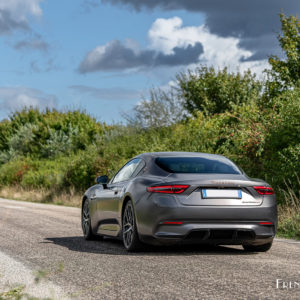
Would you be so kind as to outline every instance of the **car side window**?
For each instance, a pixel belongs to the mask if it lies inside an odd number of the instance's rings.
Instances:
[[[112,183],[116,183],[128,180],[132,175],[135,171],[140,162],[140,159],[134,159],[130,161],[124,166],[122,168],[116,175],[113,179]]]
[[[146,164],[144,160],[140,159],[140,161],[133,174],[132,173],[132,177],[136,177],[145,166]]]

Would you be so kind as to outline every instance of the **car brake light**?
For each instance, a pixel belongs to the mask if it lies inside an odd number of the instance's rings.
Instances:
[[[262,186],[256,186],[252,187],[256,190],[256,192],[260,194],[261,195],[272,195],[274,194],[274,190],[270,187]]]
[[[175,194],[179,194],[184,192],[189,186],[190,185],[164,185],[160,186],[157,186],[147,187],[147,191],[149,192],[156,193],[160,193]]]

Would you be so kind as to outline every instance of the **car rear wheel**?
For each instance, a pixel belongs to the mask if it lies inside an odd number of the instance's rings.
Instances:
[[[133,205],[131,201],[128,201],[126,204],[123,215],[122,220],[122,231],[123,243],[127,251],[138,251],[142,249],[142,244],[139,239],[137,230],[136,221]]]
[[[272,242],[269,243],[261,245],[243,245],[244,250],[250,252],[266,252],[271,248],[272,244]]]
[[[81,219],[83,234],[85,239],[88,240],[92,240],[96,238],[96,237],[93,233],[91,227],[91,221],[90,216],[89,203],[86,199],[83,205]]]

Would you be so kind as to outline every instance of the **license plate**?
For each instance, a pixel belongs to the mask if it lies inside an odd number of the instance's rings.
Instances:
[[[237,199],[241,199],[242,197],[242,191],[239,189],[232,190],[228,189],[202,189],[202,198],[206,198],[204,199],[211,198],[222,198]]]

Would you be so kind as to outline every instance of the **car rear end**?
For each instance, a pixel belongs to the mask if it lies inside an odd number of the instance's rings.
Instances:
[[[168,174],[159,182],[150,184],[147,188],[146,200],[140,202],[137,206],[139,213],[139,224],[142,240],[160,244],[187,243],[238,244],[249,245],[262,245],[272,242],[276,232],[277,222],[277,208],[275,196],[272,188],[265,182],[258,180],[252,180],[236,168],[232,169],[211,169],[205,170],[200,168],[202,172],[186,173],[189,169],[184,172],[171,172],[177,171],[175,163],[169,171],[158,163],[158,167],[162,167]],[[232,162],[223,157],[215,156],[209,156],[209,165],[216,159],[231,166]],[[192,169],[192,171],[199,171],[199,169]]]

